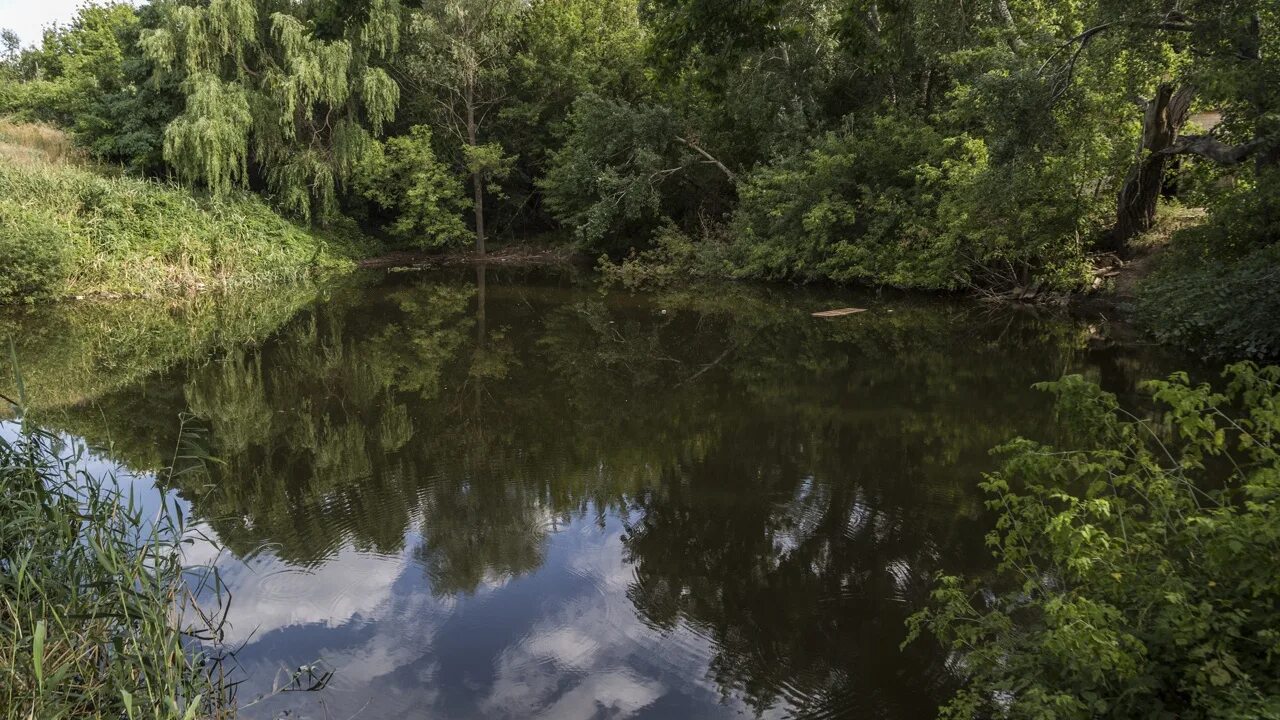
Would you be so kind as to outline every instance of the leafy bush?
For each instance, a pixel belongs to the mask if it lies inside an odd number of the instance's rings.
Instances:
[[[1139,288],[1139,319],[1159,341],[1183,346],[1209,356],[1267,358],[1280,357],[1280,241],[1280,171],[1271,171],[1236,189],[1215,204],[1207,223],[1177,233],[1167,256]]]
[[[471,204],[464,195],[461,184],[445,164],[438,161],[432,147],[432,134],[429,127],[419,125],[411,128],[408,134],[388,140],[385,144],[373,143],[357,169],[356,183],[361,194],[396,217],[387,229],[394,236],[419,248],[438,248],[457,244],[469,234],[459,214]]]
[[[1182,244],[1197,246],[1213,253],[1214,257],[1226,260],[1236,260],[1259,249],[1280,241],[1280,168],[1269,168],[1255,176],[1240,180],[1220,197],[1207,198],[1212,208],[1207,222],[1184,233]]]
[[[1106,171],[1078,157],[1023,158],[999,163],[984,161],[962,182],[954,185],[952,193],[944,197],[938,215],[956,248],[956,272],[961,284],[996,289],[1036,284],[1061,291],[1078,290],[1089,280],[1087,253],[1090,238],[1099,237],[1110,221],[1109,192],[1090,197],[1086,188],[1097,185],[1093,172]]]
[[[67,271],[64,253],[70,245],[70,240],[62,229],[52,224],[49,219],[32,223],[26,218],[19,218],[8,203],[0,203],[0,269],[0,303],[13,302],[27,302],[48,297],[56,292]]]
[[[1057,395],[1061,418],[1070,429],[1075,449],[1062,450],[1021,439],[1000,448],[1004,466],[982,484],[999,519],[989,541],[1000,561],[996,588],[947,576],[933,593],[931,606],[911,619],[911,636],[930,631],[954,653],[964,686],[944,710],[943,717],[960,718],[1271,718],[1280,710],[1280,576],[1274,564],[1280,553],[1280,367],[1230,366],[1225,393],[1191,384],[1185,374],[1145,385],[1165,412],[1155,419],[1139,419],[1120,410],[1115,397],[1076,376],[1043,386]]]
[[[732,247],[720,228],[705,228],[699,239],[695,241],[669,220],[657,230],[649,248],[639,251],[633,250],[625,259],[615,263],[607,255],[600,257],[598,267],[606,281],[619,283],[628,288],[651,286],[663,286],[677,282],[700,278],[723,278],[731,274],[731,262],[728,255]]]
[[[1175,249],[1161,264],[1160,268],[1140,286],[1138,319],[1159,341],[1191,349],[1207,356],[1269,358],[1280,356],[1280,243],[1254,251],[1236,260],[1221,260],[1184,248]]]
[[[756,171],[740,189],[741,204],[734,218],[733,229],[743,251],[740,274],[770,278],[831,279],[915,287],[946,288],[956,286],[954,240],[941,232],[938,215],[940,196],[948,192],[957,163],[979,162],[964,145],[947,141],[927,124],[904,117],[880,116],[869,122],[851,120],[842,131],[823,135],[806,153],[785,157]]]
[[[1075,208],[1059,196],[1074,180],[1053,177],[1054,167],[991,166],[985,144],[965,134],[950,136],[921,120],[890,114],[869,120],[850,119],[842,130],[822,136],[806,153],[784,157],[756,171],[740,189],[741,204],[732,223],[736,241],[742,247],[737,275],[770,278],[824,279],[926,289],[952,289],[973,284],[989,287],[1037,282],[1066,289],[1082,280],[1083,251]]]
[[[696,218],[703,203],[715,198],[726,182],[723,171],[709,166],[709,161],[692,147],[690,138],[683,138],[681,122],[674,110],[663,106],[609,100],[588,93],[577,100],[569,117],[569,133],[563,147],[552,154],[551,167],[539,184],[553,215],[576,233],[580,246],[589,251],[622,255],[637,244],[643,245],[668,219],[685,220]]]

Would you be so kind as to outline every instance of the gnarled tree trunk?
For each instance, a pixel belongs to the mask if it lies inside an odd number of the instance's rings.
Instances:
[[[1110,236],[1110,250],[1119,252],[1125,249],[1129,240],[1151,229],[1154,224],[1170,148],[1177,142],[1179,133],[1187,119],[1194,90],[1188,87],[1175,90],[1171,84],[1165,83],[1160,85],[1154,98],[1147,103],[1144,118],[1142,138],[1134,165],[1127,176],[1118,198],[1116,223]]]

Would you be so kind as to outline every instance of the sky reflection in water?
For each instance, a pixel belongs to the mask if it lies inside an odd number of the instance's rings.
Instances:
[[[958,302],[859,295],[843,291],[728,288],[708,292],[606,293],[572,274],[457,273],[373,276],[335,288],[197,300],[187,307],[135,305],[38,310],[0,320],[17,338],[36,420],[104,448],[105,457],[143,474],[184,456],[211,458],[179,476],[173,490],[231,551],[216,559],[234,595],[227,640],[239,646],[240,700],[249,702],[289,669],[319,661],[336,674],[323,692],[278,694],[246,709],[246,717],[501,718],[929,717],[951,685],[943,657],[925,643],[900,652],[904,619],[926,597],[934,572],[982,573],[991,563],[982,538],[989,524],[975,483],[993,464],[987,450],[1016,434],[1053,438],[1049,401],[1029,386],[1067,372],[1083,372],[1132,400],[1137,380],[1172,370],[1168,358],[1099,342],[1088,326],[1059,317],[1004,311]],[[838,320],[814,320],[809,313],[850,304],[871,312]],[[214,559],[202,544],[192,560]]]

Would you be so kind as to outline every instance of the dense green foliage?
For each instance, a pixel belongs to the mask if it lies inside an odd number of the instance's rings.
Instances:
[[[666,0],[645,5],[658,79],[635,93],[639,102],[608,98],[579,107],[570,120],[571,131],[544,183],[550,207],[593,248],[618,253],[672,236],[654,231],[672,219],[690,236],[692,251],[671,259],[661,246],[646,257],[666,269],[682,265],[734,277],[819,278],[933,288],[1045,285],[1066,290],[1082,286],[1091,251],[1123,248],[1122,218],[1153,212],[1167,155],[1215,155],[1208,148],[1273,158],[1275,90],[1265,79],[1275,68],[1275,10],[1257,2],[1193,3],[1172,12],[1158,3],[1069,2],[1045,5],[1014,0],[955,7],[931,2],[845,4],[776,0],[748,3],[732,11],[698,0]],[[1197,106],[1223,110],[1228,120],[1204,143],[1157,147],[1144,140],[1143,111],[1133,107],[1134,98],[1167,98],[1166,87],[1194,88]],[[1220,184],[1205,183],[1204,203],[1224,205]],[[1195,175],[1218,163],[1190,160],[1181,167]],[[1210,175],[1248,176],[1251,172],[1236,165]],[[1175,138],[1186,116],[1171,120]],[[1146,133],[1160,130],[1148,117]]]
[[[969,156],[963,140],[948,142],[925,124],[906,118],[883,116],[824,136],[802,155],[783,159],[757,170],[741,189],[741,205],[735,216],[733,235],[745,245],[744,272],[767,277],[818,277],[947,288],[963,280],[955,274],[965,266],[956,238],[947,232],[947,224],[974,166],[983,160]]]
[[[23,433],[14,440],[0,438],[0,568],[0,701],[7,717],[184,720],[217,715],[228,698],[209,655],[189,652],[190,638],[211,639],[214,625],[194,609],[195,572],[183,566],[182,540],[187,530],[181,513],[170,507],[146,508],[107,479],[93,477],[76,468],[76,458],[57,454],[63,439],[40,433]]]
[[[182,74],[186,108],[165,130],[165,156],[181,178],[203,182],[218,194],[249,180],[250,158],[278,204],[304,217],[325,216],[336,209],[338,187],[349,180],[354,167],[368,147],[370,136],[394,118],[400,95],[398,86],[378,64],[399,47],[399,7],[396,0],[297,3],[274,0],[229,0],[211,3],[172,0],[158,4],[162,17],[159,27],[142,40],[147,56],[164,69]]]
[[[70,244],[67,237],[57,228],[33,222],[20,226],[18,219],[10,216],[10,208],[0,208],[0,223],[4,224],[0,236],[0,266],[7,268],[0,278],[0,301],[40,299],[52,295],[69,272],[65,250]]]
[[[436,156],[432,146],[432,133],[428,126],[415,126],[405,135],[389,139],[386,143],[375,143],[360,161],[356,173],[356,183],[364,196],[393,218],[387,228],[392,235],[413,246],[428,248],[445,247],[455,243],[467,233],[458,210],[468,205],[458,180]]]
[[[144,56],[139,43],[144,32],[159,21],[156,8],[147,4],[137,10],[128,4],[114,3],[102,5],[88,5],[67,25],[47,29],[41,47],[15,56],[6,65],[11,80],[22,79],[26,81],[5,83],[0,91],[0,114],[9,113],[19,117],[53,123],[73,131],[82,145],[98,160],[122,164],[140,173],[159,173],[165,168],[162,153],[164,129],[182,107],[173,77],[159,69]]]
[[[689,171],[700,164],[694,153],[677,141],[678,121],[668,109],[651,105],[632,104],[588,94],[576,101],[570,120],[576,128],[568,144],[553,154],[553,165],[543,182],[548,208],[576,229],[580,240],[588,250],[618,251],[644,244],[646,234],[661,223],[664,214],[673,210],[668,198],[673,194],[697,195],[701,188],[689,180]]]
[[[1276,224],[1280,219],[1280,170],[1272,170],[1253,183],[1245,183],[1228,193],[1203,226],[1185,230],[1175,237],[1171,250],[1143,285],[1139,299],[1140,319],[1161,340],[1191,348],[1209,356],[1268,358],[1280,356],[1280,246]]]
[[[1280,705],[1280,615],[1280,579],[1273,566],[1280,542],[1280,370],[1244,364],[1228,368],[1225,393],[1191,384],[1185,374],[1146,386],[1161,410],[1147,419],[1123,413],[1114,397],[1076,376],[1046,386],[1058,396],[1060,417],[1075,434],[1071,449],[1060,449],[1021,439],[1000,448],[1004,467],[982,484],[999,519],[989,541],[1002,562],[995,587],[944,577],[930,609],[914,617],[914,632],[931,631],[954,652],[967,684],[946,709],[944,717],[1043,718],[1272,718]]]
[[[848,282],[941,290],[1087,289],[1095,254],[1131,254],[1136,239],[1151,231],[1164,193],[1176,193],[1210,211],[1208,229],[1191,233],[1147,296],[1158,335],[1212,352],[1270,354],[1274,324],[1258,313],[1262,336],[1234,330],[1211,318],[1213,285],[1244,298],[1278,226],[1267,199],[1275,194],[1280,138],[1280,10],[1267,0],[1105,0],[946,2],[935,0],[755,0],[730,6],[709,0],[456,0],[418,4],[387,0],[159,0],[137,9],[125,4],[88,5],[70,25],[49,29],[41,48],[18,49],[11,38],[0,64],[0,110],[62,124],[95,156],[147,174],[169,174],[221,196],[238,185],[260,192],[278,209],[328,224],[344,214],[379,227],[404,247],[437,249],[458,244],[466,228],[477,248],[540,234],[628,265],[633,280],[683,276]]]

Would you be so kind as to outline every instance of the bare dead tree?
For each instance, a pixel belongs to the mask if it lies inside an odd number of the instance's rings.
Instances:
[[[1146,103],[1142,135],[1133,164],[1118,195],[1116,223],[1111,234],[1109,250],[1118,251],[1132,238],[1151,229],[1154,224],[1167,163],[1171,154],[1167,151],[1177,143],[1179,133],[1186,122],[1195,92],[1194,88],[1184,86],[1177,90],[1171,83],[1163,83],[1157,87],[1156,96]]]

